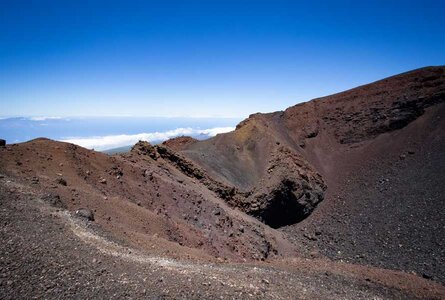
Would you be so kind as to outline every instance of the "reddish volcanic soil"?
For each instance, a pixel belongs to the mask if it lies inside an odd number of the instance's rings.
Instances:
[[[327,187],[324,199],[314,213],[302,222],[280,228],[303,252],[326,256],[339,260],[413,272],[430,279],[445,282],[445,167],[445,67],[419,69],[348,91],[294,106],[283,112],[261,115],[253,115],[239,125],[236,131],[205,141],[193,144],[182,152],[215,176],[238,187],[249,189],[265,179],[265,161],[269,156],[264,154],[284,145],[301,155],[322,175]]]
[[[37,298],[163,298],[343,299],[445,299],[445,293],[445,131],[445,67],[430,67],[402,74],[348,91],[297,105],[282,112],[253,115],[238,125],[235,131],[203,141],[181,136],[156,146],[141,141],[128,153],[111,156],[69,144],[42,139],[0,147],[0,299]]]

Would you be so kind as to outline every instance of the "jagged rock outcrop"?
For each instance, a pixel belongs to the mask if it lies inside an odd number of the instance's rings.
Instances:
[[[311,213],[323,198],[326,187],[320,175],[297,153],[289,148],[281,146],[272,153],[269,161],[266,175],[251,190],[243,191],[232,185],[225,184],[213,178],[189,159],[164,145],[153,146],[146,142],[141,141],[134,146],[132,151],[141,155],[147,155],[154,159],[162,158],[172,164],[184,174],[194,179],[198,180],[219,197],[227,202],[230,206],[235,207],[256,218],[274,228],[296,223]]]
[[[156,160],[160,157],[159,153],[157,152],[155,147],[149,143],[148,142],[140,141],[132,147],[131,152],[133,152],[142,155],[147,155],[153,159]]]
[[[253,190],[248,200],[249,205],[246,208],[246,212],[256,217],[270,226],[275,228],[296,223],[309,215],[315,208],[319,202],[323,200],[326,186],[321,176],[305,161],[303,157],[290,149],[285,147],[281,147],[271,154],[271,158],[267,170],[267,175]]]

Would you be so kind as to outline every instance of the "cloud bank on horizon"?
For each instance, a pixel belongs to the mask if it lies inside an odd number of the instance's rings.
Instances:
[[[135,144],[139,141],[158,142],[162,142],[171,138],[185,135],[200,138],[209,138],[221,133],[233,131],[236,127],[219,127],[204,129],[189,128],[179,128],[163,132],[142,133],[130,135],[125,134],[89,137],[77,137],[62,139],[59,141],[71,143],[90,149],[102,151],[127,146]]]
[[[36,116],[32,117],[27,117],[23,119],[27,119],[31,121],[40,121],[55,120],[59,120],[63,119],[62,117],[46,116]]]

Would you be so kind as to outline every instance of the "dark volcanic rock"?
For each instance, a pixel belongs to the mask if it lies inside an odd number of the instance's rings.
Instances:
[[[269,164],[267,177],[252,191],[252,195],[249,199],[250,205],[245,208],[246,212],[258,218],[271,227],[275,228],[296,223],[308,216],[315,208],[318,203],[323,200],[324,194],[326,187],[321,177],[300,155],[288,148],[281,147],[273,153]]]
[[[156,150],[154,146],[149,143],[145,141],[140,141],[134,145],[131,150],[131,152],[136,153],[142,155],[147,155],[153,159],[155,160],[159,158],[159,154]]]
[[[43,200],[48,203],[52,206],[59,208],[67,209],[66,208],[59,195],[54,193],[48,193],[42,197],[42,201]]]
[[[81,209],[76,210],[75,215],[81,218],[85,219],[89,221],[94,221],[94,214],[91,210],[83,208],[79,208]]]
[[[6,140],[2,139],[0,139],[0,147],[2,147],[6,146]]]
[[[57,183],[63,186],[67,186],[67,181],[63,178],[58,178],[56,181]]]

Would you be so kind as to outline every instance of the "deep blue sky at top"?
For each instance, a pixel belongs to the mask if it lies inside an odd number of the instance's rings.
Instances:
[[[88,116],[119,115],[152,116],[244,116],[257,111],[266,112],[282,109],[302,101],[336,92],[419,67],[445,64],[445,1],[241,1],[160,1],[0,1],[0,115]]]

